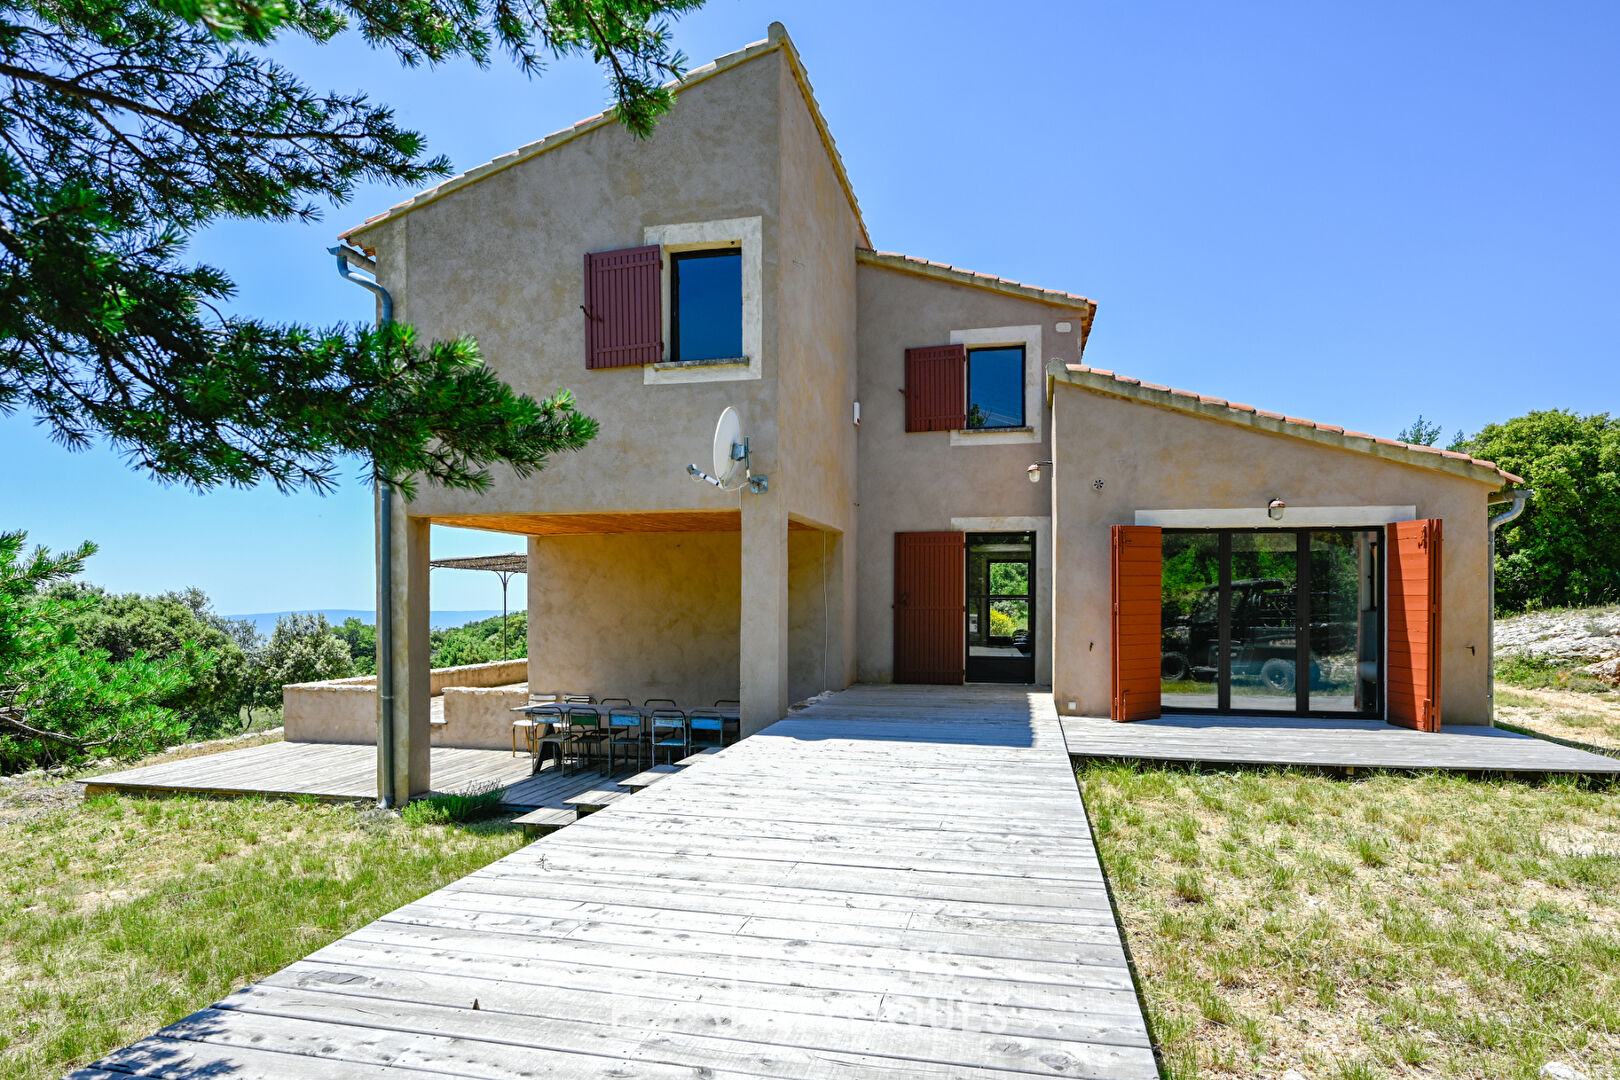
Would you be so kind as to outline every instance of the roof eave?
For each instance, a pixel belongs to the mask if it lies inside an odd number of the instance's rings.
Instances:
[[[1112,372],[1054,360],[1047,365],[1048,405],[1051,401],[1058,381],[1096,392],[1155,406],[1363,454],[1398,463],[1444,472],[1495,486],[1524,484],[1523,479],[1497,467],[1494,463],[1456,452],[1391,440],[1263,410],[1178,389],[1147,383]]]
[[[1096,303],[1080,295],[1042,288],[901,254],[860,248],[856,251],[857,261],[935,280],[978,288],[1081,312],[1082,347],[1090,331],[1096,308]]]

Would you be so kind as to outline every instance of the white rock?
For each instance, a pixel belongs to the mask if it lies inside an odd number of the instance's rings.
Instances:
[[[1289,1069],[1282,1074],[1281,1080],[1309,1080],[1302,1073],[1294,1069]]]
[[[1620,687],[1620,655],[1607,660],[1587,665],[1581,668],[1580,672],[1610,685]]]
[[[1552,1080],[1587,1080],[1586,1075],[1571,1065],[1561,1062],[1554,1061],[1543,1064],[1539,1070],[1539,1076]]]

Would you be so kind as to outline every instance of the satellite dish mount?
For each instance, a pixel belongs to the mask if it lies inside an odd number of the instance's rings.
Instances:
[[[743,434],[739,417],[734,408],[728,406],[721,414],[714,435],[712,461],[713,474],[704,472],[695,463],[688,466],[686,471],[693,479],[711,484],[725,491],[738,491],[745,487],[754,494],[762,494],[768,492],[768,476],[752,474],[750,440]]]

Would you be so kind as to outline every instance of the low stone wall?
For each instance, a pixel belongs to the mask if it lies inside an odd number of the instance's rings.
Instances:
[[[433,728],[433,745],[491,749],[512,749],[512,709],[528,704],[528,684],[521,683],[499,687],[446,687],[443,696],[444,725]]]
[[[284,737],[288,742],[375,743],[377,717],[376,688],[373,680],[348,679],[304,684],[291,684],[283,687]]]
[[[376,743],[376,677],[362,676],[344,679],[283,686],[285,736],[288,742]],[[514,705],[526,703],[526,689],[515,691],[507,689],[485,701],[457,701],[461,694],[444,699],[444,723],[432,725],[432,745],[497,748],[510,745],[510,715],[506,718],[504,731],[493,720],[496,696],[503,702],[517,695]],[[434,669],[430,681],[430,693],[437,697],[449,690],[467,691],[521,685],[527,676],[527,659]]]

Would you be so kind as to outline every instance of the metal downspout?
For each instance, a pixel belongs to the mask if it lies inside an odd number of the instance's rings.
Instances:
[[[1495,723],[1494,668],[1495,656],[1494,646],[1495,616],[1495,536],[1498,528],[1515,520],[1523,514],[1528,501],[1535,492],[1530,488],[1518,488],[1504,493],[1511,498],[1511,506],[1506,510],[1489,518],[1488,551],[1488,591],[1489,615],[1487,641],[1488,676],[1487,681],[1489,721],[1493,727]],[[1497,502],[1488,505],[1501,505]]]
[[[379,523],[379,582],[377,624],[378,649],[379,747],[383,780],[379,787],[379,805],[388,808],[398,804],[395,788],[394,749],[394,707],[392,593],[392,495],[390,484],[374,478],[374,491]],[[393,303],[390,293],[374,279],[355,272],[354,263],[375,273],[375,264],[359,252],[341,245],[327,249],[336,258],[339,276],[377,295],[380,302],[379,325],[386,326],[393,322]]]

